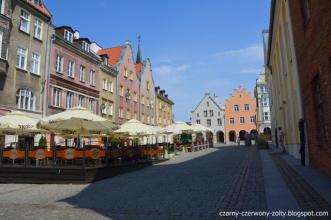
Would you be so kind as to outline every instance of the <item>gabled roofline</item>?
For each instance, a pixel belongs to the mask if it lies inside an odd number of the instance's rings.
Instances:
[[[206,93],[203,97],[198,104],[191,112],[192,113],[197,109],[205,98],[206,97],[207,97],[211,100],[212,100],[213,103],[222,111],[223,110],[215,100],[211,97],[209,93]]]

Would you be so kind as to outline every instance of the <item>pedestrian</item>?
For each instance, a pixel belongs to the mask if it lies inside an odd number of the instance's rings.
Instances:
[[[239,147],[240,145],[240,136],[238,136],[237,141]]]
[[[279,137],[279,142],[282,152],[283,152],[287,151],[285,149],[284,141],[285,137],[285,134],[281,127],[279,127],[278,129],[279,133],[278,131]]]

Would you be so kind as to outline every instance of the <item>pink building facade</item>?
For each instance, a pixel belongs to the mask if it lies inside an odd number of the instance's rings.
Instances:
[[[128,120],[133,119],[139,120],[139,82],[138,78],[136,74],[135,64],[133,56],[132,48],[130,43],[125,44],[127,45],[110,48],[105,49],[101,49],[97,54],[102,55],[107,54],[109,63],[116,66],[118,72],[117,79],[117,107],[118,105],[117,114],[117,123],[122,124]]]
[[[47,115],[52,115],[70,108],[77,107],[81,107],[89,109],[92,112],[98,114],[99,112],[98,102],[99,96],[100,82],[99,75],[101,59],[89,49],[91,42],[86,38],[79,38],[79,34],[70,27],[66,26],[55,28],[55,32],[51,46],[50,67],[50,73],[48,81],[48,92]]]

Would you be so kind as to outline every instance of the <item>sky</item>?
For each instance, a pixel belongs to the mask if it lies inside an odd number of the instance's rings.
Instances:
[[[155,84],[166,90],[170,98],[174,103],[174,114],[175,120],[189,121],[191,112],[207,92],[213,95],[217,95],[222,106],[235,88],[244,87],[253,94],[255,82],[263,66],[262,30],[268,28],[269,22],[270,0],[141,0],[93,0],[45,0],[46,5],[53,15],[53,22],[55,26],[68,25],[80,31],[80,37],[87,37],[105,48],[122,45],[129,39],[132,43],[135,57],[136,56],[138,36],[141,36],[142,59],[150,58],[152,67]]]

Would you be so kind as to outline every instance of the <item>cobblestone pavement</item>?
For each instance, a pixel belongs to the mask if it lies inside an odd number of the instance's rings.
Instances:
[[[267,209],[260,155],[254,147],[235,147],[227,147],[213,148],[182,155],[165,162],[134,172],[86,185],[66,185],[0,184],[0,219],[97,219],[219,219],[218,211],[263,210]]]
[[[327,211],[331,214],[331,205],[318,193],[314,190],[312,186],[307,183],[297,172],[280,157],[280,154],[272,154],[272,158],[277,166],[280,172],[296,199],[302,210],[307,211],[316,211],[314,212],[323,211]],[[308,219],[320,219],[320,217],[308,217]]]

